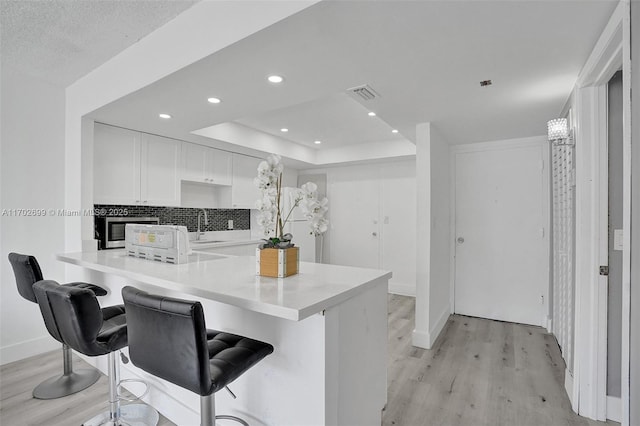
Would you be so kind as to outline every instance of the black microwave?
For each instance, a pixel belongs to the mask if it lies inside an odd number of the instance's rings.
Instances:
[[[126,224],[140,224],[159,225],[159,218],[149,217],[95,217],[95,232],[96,238],[99,242],[98,246],[100,250],[125,247],[125,230]]]

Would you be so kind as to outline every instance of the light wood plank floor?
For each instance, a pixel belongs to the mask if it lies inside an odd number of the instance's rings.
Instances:
[[[556,341],[541,328],[453,315],[447,323],[444,331],[432,350],[424,350],[411,346],[411,334],[414,327],[414,298],[391,295],[389,299],[389,329],[388,404],[383,416],[383,426],[420,426],[425,425],[486,426],[593,426],[606,424],[585,419],[574,414],[563,389],[564,366]],[[56,351],[2,366],[0,370],[0,426],[40,425],[78,425],[107,408],[108,381],[105,375],[93,386],[74,395],[55,400],[36,400],[31,397],[31,391],[40,381],[61,371],[61,351]],[[86,368],[84,361],[74,356],[74,368]],[[173,422],[161,417],[160,426],[172,426]]]
[[[4,365],[0,369],[0,426],[78,426],[100,413],[108,410],[108,378],[103,374],[98,382],[86,389],[75,394],[62,398],[50,400],[39,400],[32,397],[32,389],[45,379],[62,373],[62,349]],[[74,353],[73,364],[73,369],[92,368]],[[161,416],[158,426],[170,426],[174,424]],[[132,398],[127,392],[127,397]]]
[[[389,335],[388,402],[383,418],[383,426],[451,425],[460,426],[544,426],[568,425],[573,426],[618,425],[613,422],[604,423],[589,420],[574,414],[564,390],[564,364],[556,340],[542,328],[454,315],[450,317],[443,332],[430,351],[411,346],[411,334],[414,327],[414,298],[391,295],[389,299]]]

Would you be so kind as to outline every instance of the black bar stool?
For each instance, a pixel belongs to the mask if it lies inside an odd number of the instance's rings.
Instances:
[[[133,287],[128,286],[123,288],[122,293],[127,313],[127,321],[129,344],[129,354],[134,365],[152,374],[200,395],[201,419],[201,426],[215,426],[215,419],[234,420],[244,425],[248,425],[245,421],[235,416],[215,415],[215,392],[225,387],[266,356],[273,352],[272,345],[240,336],[213,330],[206,329],[202,305],[198,302],[178,299],[149,294]]]
[[[124,305],[116,305],[101,309],[94,293],[87,289],[60,285],[53,280],[43,280],[34,284],[33,289],[48,330],[53,337],[77,351],[88,356],[98,356],[108,354],[109,390],[109,411],[102,413],[82,424],[86,426],[101,425],[119,425],[134,422],[150,425],[156,425],[159,417],[157,411],[143,404],[131,404],[120,407],[120,398],[117,393],[119,382],[119,360],[114,353],[127,345],[127,325]]]
[[[71,349],[63,343],[62,347],[63,361],[63,375],[51,377],[38,385],[33,391],[33,397],[37,399],[51,399],[63,397],[83,390],[95,383],[100,377],[99,371],[94,369],[83,369],[73,372]],[[34,256],[15,253],[9,253],[8,258],[14,272],[18,292],[24,299],[37,303],[32,287],[34,283],[44,279],[39,264]],[[96,296],[104,296],[108,292],[103,288],[92,284],[81,282],[75,282],[64,285],[70,287],[90,289]]]

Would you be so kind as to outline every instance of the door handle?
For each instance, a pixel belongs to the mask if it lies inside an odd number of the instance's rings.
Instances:
[[[377,232],[372,232],[372,236],[375,236],[373,237],[377,236]]]
[[[458,237],[457,239],[457,243],[459,244],[463,244],[465,240],[464,239],[463,237]]]

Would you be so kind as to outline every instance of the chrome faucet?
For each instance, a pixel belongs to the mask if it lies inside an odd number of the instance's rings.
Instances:
[[[200,237],[203,232],[201,232],[200,227],[201,214],[205,215],[204,216],[204,225],[206,226],[209,224],[207,214],[205,209],[201,209],[198,213],[197,220],[197,225],[196,240],[200,240]]]

